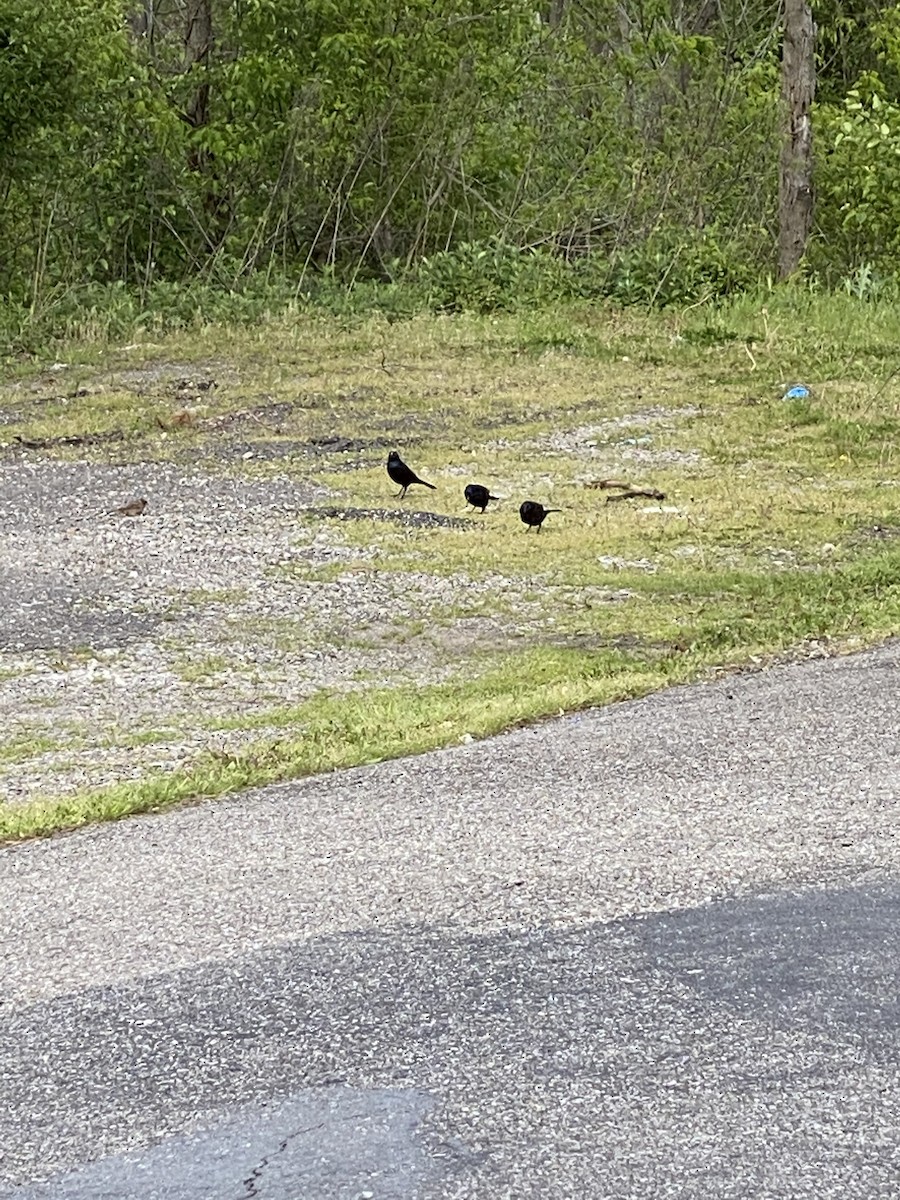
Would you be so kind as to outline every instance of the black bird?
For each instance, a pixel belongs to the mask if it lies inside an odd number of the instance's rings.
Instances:
[[[540,533],[542,523],[548,514],[563,511],[559,509],[546,509],[538,502],[529,500],[522,503],[519,510],[521,519],[527,526],[536,527]]]
[[[387,465],[387,472],[391,480],[402,488],[397,497],[403,498],[409,486],[413,484],[420,484],[436,491],[436,486],[419,478],[401,458],[396,450],[392,450],[388,456]]]
[[[464,493],[467,503],[474,508],[479,508],[483,514],[489,501],[497,501],[501,498],[491,495],[489,489],[481,484],[471,483],[466,486]]]

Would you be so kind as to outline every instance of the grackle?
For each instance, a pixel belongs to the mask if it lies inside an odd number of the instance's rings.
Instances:
[[[538,502],[529,500],[522,503],[520,507],[520,516],[525,525],[531,527],[537,527],[539,533],[543,522],[549,513],[558,512],[563,511],[559,509],[546,509]]]
[[[409,486],[413,484],[420,484],[436,491],[436,486],[419,478],[401,458],[396,450],[392,450],[389,455],[387,463],[387,472],[391,480],[402,488],[397,497],[403,498]]]
[[[491,495],[489,489],[481,484],[471,483],[466,486],[464,493],[467,503],[474,508],[480,508],[481,512],[485,512],[487,505],[490,501],[497,501],[501,498]]]

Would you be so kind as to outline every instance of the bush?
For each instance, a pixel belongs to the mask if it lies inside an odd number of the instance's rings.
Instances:
[[[668,229],[659,231],[642,243],[622,250],[605,266],[600,265],[600,279],[594,279],[599,269],[596,261],[589,259],[584,262],[581,273],[584,294],[601,294],[624,305],[637,304],[650,307],[677,306],[739,293],[757,282],[765,268],[759,250],[717,234],[715,230],[701,231]],[[766,245],[764,231],[758,231],[761,247]]]
[[[537,306],[572,295],[572,275],[564,261],[545,250],[523,250],[497,236],[484,242],[465,243],[453,250],[440,252],[421,261],[415,276],[432,310],[449,312],[468,311],[483,313],[493,311],[513,311],[520,308]]]
[[[882,96],[879,78],[870,74],[860,87],[853,89],[840,105],[827,106],[818,113],[817,214],[818,238],[811,248],[811,262],[831,280],[852,275],[865,265],[875,273],[895,274],[900,268],[900,105]]]
[[[680,305],[737,293],[757,282],[762,269],[747,246],[716,237],[714,232],[688,234],[681,230],[667,230],[609,256],[601,251],[567,260],[545,249],[524,251],[498,238],[482,243],[469,243],[423,260],[416,276],[432,308],[438,311],[512,311],[572,298],[610,299],[623,305],[639,304],[650,307]]]

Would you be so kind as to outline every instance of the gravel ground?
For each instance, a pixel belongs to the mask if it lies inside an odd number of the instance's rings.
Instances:
[[[590,463],[594,469],[612,474],[628,465],[650,469],[657,468],[697,467],[705,462],[703,456],[695,450],[665,449],[654,447],[654,431],[671,432],[679,422],[699,414],[701,410],[692,406],[671,407],[649,407],[615,418],[566,430],[558,430],[534,440],[531,444],[540,451]],[[504,439],[498,439],[488,444],[498,450],[510,444]]]
[[[63,462],[8,441],[0,442],[0,721],[0,802],[16,803],[69,793],[184,765],[209,749],[228,754],[267,735],[265,729],[222,728],[223,722],[299,703],[320,690],[446,679],[461,654],[521,646],[537,635],[558,645],[549,596],[568,605],[573,591],[536,578],[532,598],[522,598],[518,581],[378,571],[378,550],[352,546],[342,534],[342,523],[365,517],[399,526],[469,526],[470,520],[428,513],[426,497],[399,513],[394,505],[366,512],[340,503],[340,492],[321,485],[322,478],[337,481],[360,460],[381,460],[388,442],[327,435],[300,442],[284,435],[295,408],[262,395],[247,409],[210,417],[208,400],[220,382],[236,382],[224,363],[195,364],[175,363],[113,374],[90,389],[127,388],[158,399],[165,413],[176,408],[200,414],[212,440],[182,463]],[[696,414],[697,409],[644,406],[629,415],[552,434],[535,446],[615,472],[629,464],[694,463],[694,451],[656,449],[652,435]],[[65,394],[77,397],[90,388],[66,392],[65,364],[56,364],[40,379],[10,386],[0,417],[18,418]],[[627,589],[580,589],[578,601],[598,605],[627,600]],[[141,495],[149,501],[146,512],[133,519],[111,511]],[[249,458],[285,472],[265,479],[245,478]],[[654,566],[609,559],[609,569]],[[263,436],[275,420],[279,439]],[[458,463],[460,480],[471,469]]]
[[[448,657],[463,648],[508,646],[512,634],[497,617],[439,618],[465,598],[467,605],[502,590],[507,581],[379,573],[373,551],[343,545],[339,523],[303,518],[320,513],[327,489],[282,477],[260,482],[154,464],[111,466],[24,459],[0,465],[0,714],[7,732],[0,748],[0,796],[11,803],[139,776],[151,768],[171,768],[209,747],[229,752],[265,733],[209,729],[218,720],[300,702],[322,688],[350,688],[411,679],[440,679],[449,671]],[[133,520],[106,511],[140,495],[149,498],[148,511]],[[431,613],[438,617],[424,636],[400,639],[392,634]],[[327,506],[326,517],[344,512]]]

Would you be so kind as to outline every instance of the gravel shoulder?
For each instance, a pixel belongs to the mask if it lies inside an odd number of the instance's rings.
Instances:
[[[884,481],[882,463],[858,466],[855,481],[834,480],[818,461],[815,444],[790,444],[785,463],[773,459],[773,438],[785,439],[783,409],[710,378],[711,363],[635,364],[617,343],[613,358],[518,350],[523,332],[459,320],[347,329],[315,322],[244,340],[213,332],[209,345],[98,347],[94,365],[55,363],[0,383],[0,807],[10,823],[29,833],[27,811],[63,814],[70,798],[114,786],[125,804],[144,780],[144,807],[171,786],[199,796],[341,761],[360,761],[488,732],[549,713],[642,692],[735,663],[861,647],[894,631],[892,538],[884,512],[895,481]],[[425,696],[421,725],[435,736],[405,741],[408,711],[401,699],[392,715],[358,719],[347,736],[332,716],[346,693],[442,684]],[[398,500],[384,473],[386,448],[397,445],[438,488]],[[557,512],[541,535],[525,533],[517,509],[524,496],[539,497]],[[462,487],[473,479],[490,480],[496,500],[485,514],[466,511]],[[654,487],[612,506],[623,480]],[[145,496],[147,511],[132,518],[115,510]],[[447,699],[451,715],[432,722],[429,706]]]
[[[567,926],[686,906],[781,885],[895,877],[900,866],[897,685],[900,678],[900,642],[844,658],[786,665],[560,719],[484,742],[246,793],[234,799],[8,848],[2,852],[0,948],[9,966],[3,999],[13,1008],[94,984],[116,982],[335,932],[439,925],[474,930]]]
[[[189,470],[162,463],[119,465],[25,460],[0,464],[0,719],[6,732],[0,744],[0,797],[14,803],[143,776],[149,770],[175,768],[209,749],[228,754],[265,735],[265,725],[242,730],[240,721],[299,703],[318,691],[443,678],[450,655],[462,645],[505,646],[511,635],[498,618],[457,621],[452,609],[463,595],[469,605],[493,586],[423,572],[378,572],[375,551],[343,543],[340,517],[324,521],[317,515],[329,489],[285,476],[259,480]],[[133,520],[107,511],[141,495],[150,499],[146,512]],[[418,625],[421,636],[396,634]]]
[[[501,572],[430,571],[427,550],[402,569],[383,569],[385,546],[365,544],[344,534],[356,522],[406,534],[447,527],[467,537],[483,531],[447,494],[460,494],[468,468],[449,464],[443,490],[454,514],[428,511],[429,497],[362,510],[342,494],[349,473],[384,464],[384,447],[392,443],[325,435],[305,442],[283,434],[294,411],[290,402],[207,418],[203,442],[179,447],[152,437],[92,446],[85,460],[64,462],[59,446],[28,448],[12,441],[0,444],[0,801],[13,804],[68,795],[190,765],[205,754],[231,755],[278,733],[278,713],[322,691],[436,682],[480,669],[475,659],[526,646],[532,640],[553,644],[561,610],[599,609],[630,599],[628,588],[616,587],[615,570],[644,565],[608,555],[609,585],[565,586],[537,574],[512,579]],[[596,437],[677,421],[694,409],[641,411],[552,441],[553,453],[577,460],[582,442],[596,456]],[[140,388],[164,386],[156,376],[122,374],[117,382]],[[138,497],[147,498],[147,510],[134,518],[115,511]],[[625,465],[630,446],[617,447],[619,457],[605,465]]]

